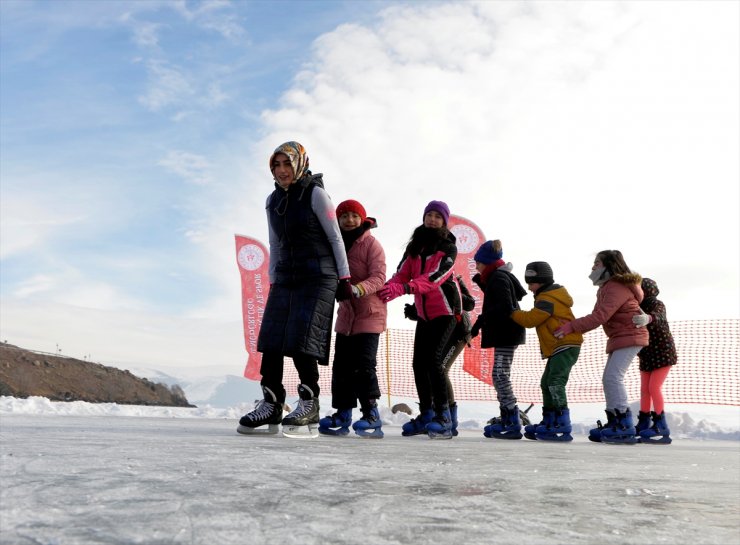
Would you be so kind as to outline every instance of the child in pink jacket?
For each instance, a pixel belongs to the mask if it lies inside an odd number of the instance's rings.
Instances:
[[[363,417],[352,424],[356,434],[364,437],[383,438],[382,425],[377,406],[380,393],[376,372],[376,357],[380,333],[386,329],[387,307],[375,294],[384,285],[386,278],[386,262],[383,248],[369,231],[377,226],[375,218],[368,217],[362,204],[355,200],[346,200],[338,205],[336,213],[344,242],[350,269],[353,297],[339,302],[336,324],[335,352],[332,371],[332,405],[337,411],[332,415],[322,418],[319,423],[319,433],[327,435],[347,435],[352,421],[352,409],[356,407],[358,399]]]
[[[598,422],[598,427],[590,431],[589,439],[596,442],[635,443],[635,427],[629,406],[627,393],[624,383],[624,376],[632,361],[641,349],[650,343],[646,328],[636,328],[632,317],[641,314],[640,306],[643,296],[640,276],[629,269],[620,251],[616,250],[605,250],[597,254],[589,278],[598,287],[596,304],[591,314],[565,323],[553,333],[557,337],[562,337],[573,332],[584,333],[602,326],[608,338],[606,349],[608,356],[602,380],[606,402],[607,425],[603,426]]]

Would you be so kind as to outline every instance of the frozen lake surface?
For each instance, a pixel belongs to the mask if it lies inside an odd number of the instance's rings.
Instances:
[[[584,544],[740,544],[740,442],[675,438],[672,445],[615,446],[591,443],[581,435],[569,444],[484,439],[479,430],[465,430],[452,441],[431,441],[425,437],[403,438],[397,425],[383,426],[387,436],[381,440],[324,437],[298,440],[277,436],[247,437],[238,435],[232,419],[28,414],[2,414],[0,425],[2,495],[0,525],[1,544],[316,544]]]

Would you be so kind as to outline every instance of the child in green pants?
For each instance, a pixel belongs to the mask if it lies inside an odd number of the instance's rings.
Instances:
[[[511,315],[512,320],[526,328],[536,327],[542,356],[547,362],[541,380],[541,386],[543,397],[543,420],[538,424],[525,426],[525,438],[532,439],[554,441],[572,441],[570,417],[565,388],[571,369],[578,359],[583,338],[582,334],[574,332],[557,339],[552,333],[561,326],[561,321],[570,321],[575,318],[571,309],[573,302],[572,298],[564,287],[554,283],[552,268],[548,263],[540,261],[527,264],[525,275],[525,282],[535,298],[534,308],[528,311],[516,310]]]

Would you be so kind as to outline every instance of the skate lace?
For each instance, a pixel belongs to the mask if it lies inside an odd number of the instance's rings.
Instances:
[[[263,399],[257,401],[254,410],[248,415],[251,420],[260,420],[271,416],[274,408],[273,404]]]
[[[309,414],[313,408],[313,400],[307,400],[299,399],[296,408],[287,416],[291,418],[300,417]]]

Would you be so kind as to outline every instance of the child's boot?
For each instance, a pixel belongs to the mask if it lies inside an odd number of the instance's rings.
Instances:
[[[320,419],[318,431],[323,435],[344,436],[349,433],[349,427],[352,422],[352,408],[340,409],[333,414]]]
[[[426,433],[426,426],[431,422],[435,412],[431,409],[422,409],[419,415],[403,425],[402,428],[402,436],[412,436]]]
[[[536,432],[536,440],[568,442],[574,440],[571,434],[572,428],[570,417],[570,413],[568,408],[562,408],[553,411],[553,419],[549,426],[537,427]]]
[[[640,436],[641,432],[650,428],[651,424],[651,416],[650,412],[639,411],[638,416],[638,421],[636,425],[636,436]]]
[[[552,409],[543,407],[542,412],[542,420],[537,424],[529,424],[524,427],[524,437],[532,440],[536,440],[536,432],[537,428],[542,426],[546,427],[552,424],[554,417],[554,410]]]
[[[603,429],[601,435],[602,442],[608,443],[625,444],[634,444],[638,441],[635,435],[635,426],[630,409],[628,407],[624,412],[614,409],[615,416],[615,420],[612,426]]]
[[[484,428],[484,436],[499,439],[522,439],[521,427],[522,428],[518,405],[510,409],[505,407],[501,408],[501,424],[493,424]]]
[[[590,430],[589,433],[589,440],[595,442],[601,442],[602,440],[601,434],[604,429],[612,426],[615,420],[616,416],[612,410],[607,409],[605,411],[607,418],[606,425],[602,425],[601,420],[597,420],[597,427]]]
[[[355,422],[352,426],[358,436],[365,438],[383,438],[384,434],[382,430],[382,421],[379,415],[379,411],[377,407],[377,403],[374,399],[362,406],[362,418]]]
[[[435,410],[435,414],[430,423],[427,423],[426,430],[430,439],[450,439],[453,437],[452,428],[452,421],[449,407],[447,405],[443,405]]]
[[[652,412],[653,425],[639,434],[643,443],[665,444],[669,444],[673,441],[670,437],[670,431],[667,424],[664,412],[657,414],[656,412]]]

